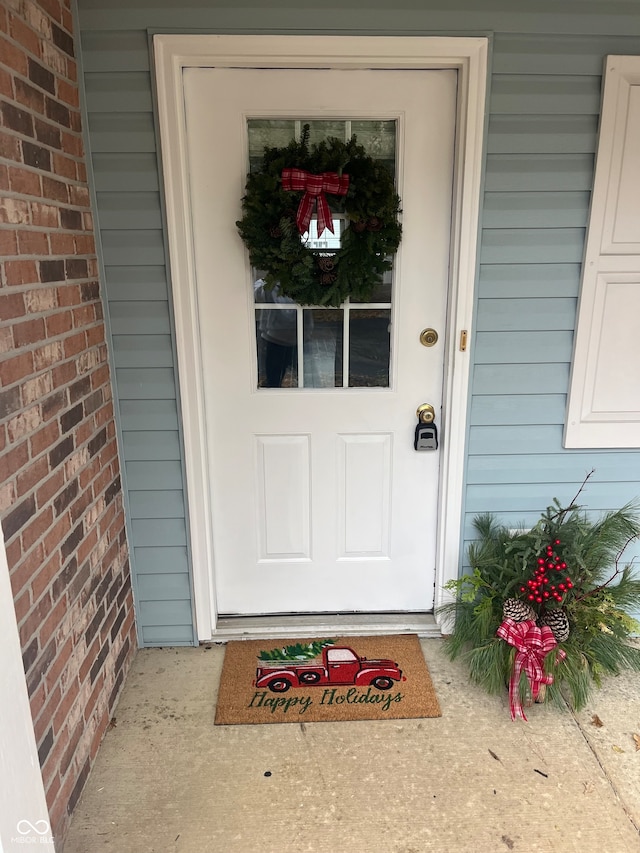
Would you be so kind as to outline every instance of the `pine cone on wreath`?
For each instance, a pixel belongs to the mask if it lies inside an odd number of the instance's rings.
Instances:
[[[317,261],[319,267],[322,272],[329,272],[333,271],[336,265],[335,257],[331,256],[320,256]]]
[[[536,619],[536,613],[530,605],[515,598],[509,598],[504,601],[503,608],[503,619],[509,618],[516,622],[519,622]]]
[[[570,624],[566,612],[561,609],[547,610],[539,619],[539,626],[545,625],[550,628],[557,642],[560,643],[564,642],[568,639],[570,632]]]
[[[321,284],[327,286],[333,284],[337,279],[337,274],[332,272],[323,272],[320,276],[320,280]]]

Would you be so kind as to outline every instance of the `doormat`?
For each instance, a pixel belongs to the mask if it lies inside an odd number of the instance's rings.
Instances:
[[[234,641],[227,644],[214,721],[216,725],[315,722],[437,717],[442,715],[417,635],[404,635],[314,639]]]

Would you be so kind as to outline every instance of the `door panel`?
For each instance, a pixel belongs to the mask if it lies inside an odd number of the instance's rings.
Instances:
[[[184,72],[189,170],[198,302],[197,320],[204,370],[203,398],[208,439],[215,568],[214,586],[220,614],[429,610],[433,602],[439,452],[416,453],[412,445],[418,404],[430,402],[438,415],[441,407],[456,99],[455,71],[418,71],[191,69]],[[255,276],[235,227],[249,163],[248,121],[258,119],[305,120],[321,118],[336,125],[379,120],[394,124],[397,136],[397,184],[402,203],[403,238],[394,268],[391,305],[345,306],[346,319],[319,313],[323,309],[277,308],[296,315],[298,380],[285,387],[265,386],[257,343],[261,312],[275,309],[255,308]],[[432,348],[422,347],[418,335],[428,325],[441,331],[440,341]],[[347,337],[357,355],[344,371],[337,356]],[[381,352],[390,344],[391,360],[386,382],[379,379]]]

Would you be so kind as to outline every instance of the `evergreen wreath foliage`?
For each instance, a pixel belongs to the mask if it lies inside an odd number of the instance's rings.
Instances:
[[[383,274],[393,266],[389,256],[396,252],[401,239],[400,200],[395,190],[393,177],[385,164],[369,156],[354,136],[347,143],[335,138],[309,145],[309,126],[305,124],[300,141],[293,140],[284,148],[265,148],[261,168],[247,176],[246,193],[242,201],[243,217],[236,224],[255,268],[265,272],[264,279],[268,290],[278,285],[280,293],[303,305],[339,306],[348,297],[368,302],[374,290],[382,282]],[[326,196],[333,213],[346,213],[347,225],[341,236],[341,247],[336,250],[312,251],[305,246],[296,225],[297,208],[303,193],[283,190],[281,173],[284,168],[302,169],[313,174],[332,172],[349,175],[349,187],[346,197]]]
[[[628,545],[640,536],[640,517],[636,503],[629,504],[596,520],[591,519],[575,502],[591,473],[569,506],[564,507],[555,499],[530,530],[513,530],[501,525],[492,514],[478,515],[473,522],[478,538],[469,545],[468,556],[472,572],[446,585],[456,596],[456,601],[444,606],[440,612],[456,620],[453,632],[444,642],[450,659],[462,658],[469,667],[470,680],[493,694],[504,693],[513,669],[516,649],[495,635],[505,615],[505,600],[524,608],[532,607],[538,625],[563,613],[568,621],[568,637],[555,647],[565,652],[567,658],[558,662],[554,649],[545,659],[545,673],[553,675],[553,683],[547,686],[544,700],[563,705],[566,694],[576,711],[584,707],[594,686],[600,686],[603,675],[616,675],[625,670],[640,671],[640,646],[633,639],[640,627],[629,611],[640,611],[640,578],[634,576],[632,564],[621,565],[622,556]],[[546,560],[549,547],[560,553],[566,568],[559,573],[571,577],[571,585],[561,592],[561,600],[532,598],[528,583],[534,576],[540,559]],[[521,701],[530,700],[528,679],[523,675],[519,683]]]

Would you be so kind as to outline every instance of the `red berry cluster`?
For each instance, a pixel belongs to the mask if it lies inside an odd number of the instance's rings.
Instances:
[[[560,539],[555,539],[553,545],[546,546],[546,557],[537,557],[537,565],[533,578],[527,581],[527,586],[520,586],[520,592],[525,593],[528,601],[532,603],[541,604],[547,601],[553,601],[562,602],[566,594],[574,587],[568,572],[567,565],[556,552],[554,546],[560,545]]]

